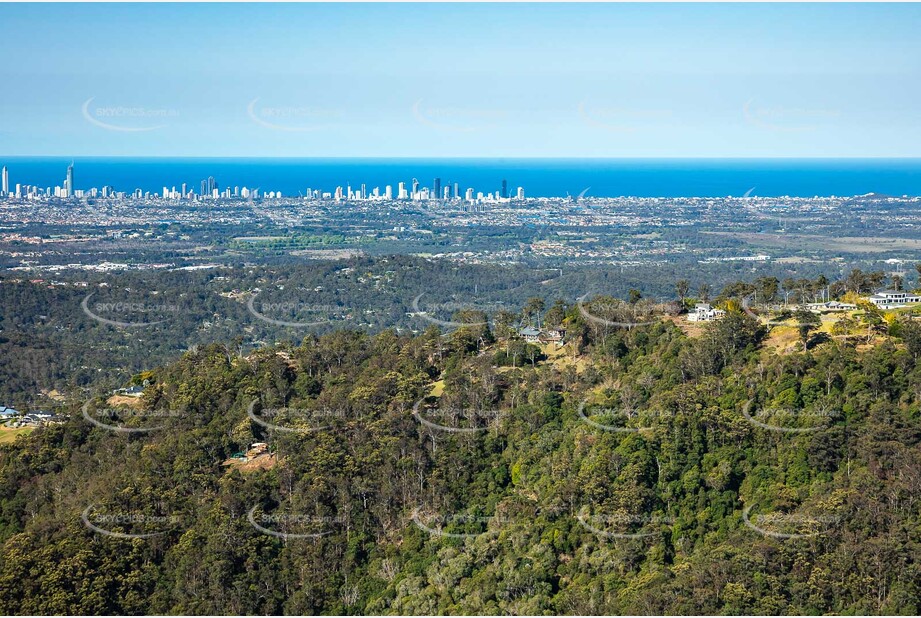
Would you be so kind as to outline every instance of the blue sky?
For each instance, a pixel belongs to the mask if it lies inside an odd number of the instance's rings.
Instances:
[[[0,155],[412,157],[921,157],[921,6],[866,4],[584,4],[350,4],[0,5]]]

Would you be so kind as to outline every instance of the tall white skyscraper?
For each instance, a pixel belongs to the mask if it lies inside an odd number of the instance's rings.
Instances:
[[[3,166],[2,171],[2,195],[9,195],[9,174],[7,166]]]
[[[392,191],[392,186],[390,185],[386,185],[385,190],[385,199],[390,200],[392,200],[393,196]]]
[[[523,200],[525,196],[523,187],[518,187],[517,190],[517,199],[519,200]]]
[[[73,197],[74,193],[74,163],[72,162],[68,167],[65,182],[65,197]]]

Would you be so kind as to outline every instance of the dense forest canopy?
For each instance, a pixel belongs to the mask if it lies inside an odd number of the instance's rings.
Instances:
[[[782,354],[764,343],[769,329],[732,302],[727,315],[690,336],[658,308],[645,325],[626,328],[588,318],[577,303],[534,302],[521,313],[537,312],[566,333],[566,346],[530,345],[515,338],[510,319],[478,321],[444,331],[433,324],[417,335],[386,329],[374,335],[345,328],[248,352],[232,345],[201,345],[144,376],[148,385],[136,406],[113,412],[102,396],[73,407],[68,423],[44,427],[0,449],[0,611],[9,614],[310,614],[323,613],[672,614],[883,613],[916,614],[921,607],[921,377],[919,328],[908,319],[874,346],[843,337]],[[743,293],[764,295],[774,284],[762,281]],[[628,308],[602,299],[616,314]]]

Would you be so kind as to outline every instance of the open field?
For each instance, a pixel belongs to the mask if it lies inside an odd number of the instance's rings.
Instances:
[[[818,235],[707,231],[701,233],[722,236],[729,236],[745,242],[755,247],[770,248],[780,248],[790,250],[800,250],[812,252],[820,250],[827,251],[853,253],[874,253],[907,250],[921,250],[921,239],[876,237],[825,237]]]
[[[29,427],[14,429],[4,427],[0,427],[0,444],[4,444],[13,443],[19,435],[26,435],[32,431],[33,429]]]

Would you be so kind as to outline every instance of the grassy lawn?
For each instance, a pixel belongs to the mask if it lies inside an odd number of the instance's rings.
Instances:
[[[0,428],[0,444],[5,444],[14,442],[19,435],[24,435],[29,433],[34,429],[29,427],[13,429]]]

